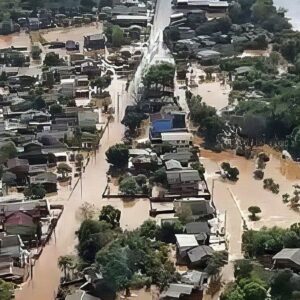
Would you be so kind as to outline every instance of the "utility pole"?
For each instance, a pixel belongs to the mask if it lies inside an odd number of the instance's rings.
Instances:
[[[119,109],[120,101],[120,95],[118,91],[117,98],[117,108],[118,122],[120,117],[119,115],[120,113],[120,107]]]

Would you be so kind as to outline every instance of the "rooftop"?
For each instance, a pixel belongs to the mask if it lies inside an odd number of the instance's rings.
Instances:
[[[273,255],[273,260],[282,259],[286,260],[290,260],[294,262],[295,264],[300,265],[300,248],[293,248],[295,249],[289,248],[284,248],[278,253],[274,256]]]
[[[180,248],[187,247],[197,247],[198,245],[198,243],[194,235],[182,234],[177,234],[175,235],[177,242],[177,243]]]

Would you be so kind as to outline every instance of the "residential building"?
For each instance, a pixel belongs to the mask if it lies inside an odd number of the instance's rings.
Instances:
[[[213,255],[214,251],[212,248],[206,245],[203,245],[199,246],[189,250],[187,253],[188,261],[188,265],[194,267],[204,267],[207,263],[208,259]]]
[[[199,246],[199,245],[194,235],[182,234],[177,234],[175,235],[176,239],[176,247],[177,263],[180,264],[186,264],[187,257],[188,255],[188,251]]]
[[[198,195],[199,189],[199,183],[201,180],[199,174],[197,170],[187,169],[181,169],[183,170],[167,171],[166,171],[169,193],[184,196],[192,195],[194,196]]]
[[[88,50],[101,50],[105,49],[105,40],[104,35],[99,33],[99,34],[90,35],[88,36],[84,36],[84,48],[86,48]]]
[[[95,127],[99,122],[99,114],[96,110],[96,112],[92,111],[79,111],[78,114],[78,123],[80,127]]]
[[[280,268],[289,268],[294,270],[298,272],[300,271],[300,248],[284,248],[274,256],[273,257],[272,259],[275,267]]]
[[[188,132],[164,132],[162,133],[161,134],[161,139],[163,143],[167,143],[178,148],[189,148],[189,147],[192,143],[192,138],[193,140],[192,134]]]
[[[187,207],[192,210],[192,215],[198,218],[204,217],[208,218],[212,218],[213,217],[215,213],[215,209],[214,208],[208,200],[202,198],[198,198],[192,197],[191,198],[187,198],[177,199],[174,200],[174,207],[175,211],[179,211],[182,207]]]
[[[187,234],[191,234],[195,235],[196,238],[199,245],[204,244],[208,245],[209,243],[210,236],[211,232],[209,224],[207,221],[202,221],[204,222],[199,221],[197,222],[191,222],[186,224],[185,227],[185,233]]]
[[[112,23],[122,26],[138,25],[147,27],[148,21],[148,16],[140,15],[116,15],[112,17]]]

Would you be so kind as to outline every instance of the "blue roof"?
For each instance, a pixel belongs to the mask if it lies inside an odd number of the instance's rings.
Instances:
[[[152,132],[155,133],[159,133],[166,132],[172,129],[173,127],[173,119],[171,118],[169,119],[164,119],[156,120],[152,122]]]

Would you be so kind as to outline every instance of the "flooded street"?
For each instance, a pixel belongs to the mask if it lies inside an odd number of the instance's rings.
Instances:
[[[83,190],[81,199],[81,194],[80,183],[76,187],[68,200],[68,191],[59,192],[61,196],[55,202],[59,201],[65,206],[64,211],[60,219],[56,228],[56,239],[53,237],[45,248],[41,256],[37,261],[34,270],[33,280],[25,283],[19,291],[16,291],[16,299],[23,300],[47,300],[53,299],[57,290],[61,273],[57,266],[58,256],[75,253],[77,241],[75,233],[81,223],[77,216],[79,207],[86,201],[93,205],[100,210],[102,206],[110,204],[121,210],[121,228],[131,230],[141,225],[149,216],[150,205],[148,200],[124,201],[120,199],[102,199],[101,195],[105,189],[108,166],[105,155],[106,150],[111,146],[121,141],[124,131],[124,126],[120,124],[124,112],[127,105],[133,102],[132,94],[124,92],[125,84],[125,80],[118,80],[115,75],[113,81],[109,88],[116,113],[114,120],[107,129],[101,141],[96,157],[92,157],[83,175]],[[166,17],[166,13],[165,8],[171,8],[171,1],[158,0],[157,6],[161,6],[155,18],[153,29],[153,35],[161,35],[162,31],[169,21],[169,17]],[[56,39],[57,32],[49,32],[43,36],[48,40]],[[140,73],[136,72],[135,82],[140,82],[142,71],[146,64],[147,60],[140,69]],[[76,42],[76,36],[71,37],[67,31],[63,35],[59,35],[59,40],[73,38]],[[144,299],[150,298],[150,293],[145,293]],[[152,46],[156,43],[152,40]],[[159,52],[155,52],[153,56]]]

